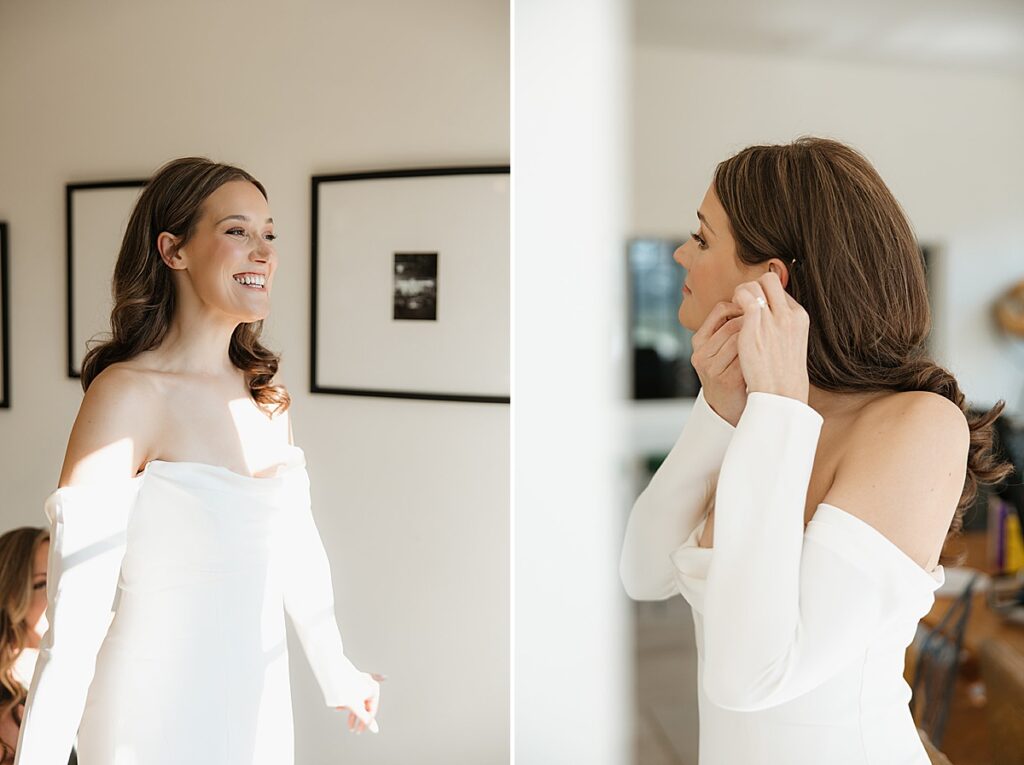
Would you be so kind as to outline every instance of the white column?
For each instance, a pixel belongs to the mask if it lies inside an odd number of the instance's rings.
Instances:
[[[633,711],[630,616],[616,570],[627,506],[620,416],[625,390],[625,187],[629,18],[624,0],[516,0],[514,6],[513,111],[513,277],[514,659],[514,751],[516,764],[577,763],[620,765],[630,761]]]

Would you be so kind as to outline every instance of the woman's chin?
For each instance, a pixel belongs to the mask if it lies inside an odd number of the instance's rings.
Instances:
[[[239,315],[239,321],[243,323],[253,323],[265,320],[270,315],[269,307],[265,310],[248,312],[244,314]]]
[[[678,311],[678,321],[684,328],[693,332],[700,327],[699,322],[696,326],[692,326],[692,324],[685,302],[681,305]]]

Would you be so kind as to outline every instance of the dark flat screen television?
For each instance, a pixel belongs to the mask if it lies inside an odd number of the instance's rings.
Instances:
[[[690,363],[692,333],[679,324],[678,311],[682,298],[682,287],[687,271],[673,260],[672,253],[683,243],[679,240],[648,238],[637,238],[629,241],[627,247],[629,283],[629,315],[632,352],[632,397],[639,400],[652,399],[695,398],[700,388],[699,378]]]

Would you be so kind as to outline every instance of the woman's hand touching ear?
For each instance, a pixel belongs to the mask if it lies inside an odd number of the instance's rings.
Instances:
[[[733,302],[724,301],[716,304],[692,339],[693,353],[690,359],[701,381],[704,399],[717,414],[735,427],[746,405],[747,387],[738,358],[738,336],[744,320],[742,309]]]
[[[733,300],[743,311],[742,327],[738,335],[739,364],[749,392],[765,392],[790,397],[807,404],[809,389],[807,354],[809,317],[805,309],[785,291],[777,274],[770,270],[755,281],[741,283],[735,290]]]

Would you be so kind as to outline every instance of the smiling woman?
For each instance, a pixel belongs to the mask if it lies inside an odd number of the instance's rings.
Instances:
[[[16,765],[42,765],[66,761],[77,732],[77,754],[80,765],[122,762],[170,765],[183,761],[177,740],[184,735],[188,761],[197,765],[288,765],[294,758],[289,666],[284,614],[292,621],[328,707],[345,712],[351,731],[377,730],[378,681],[347,659],[336,620],[330,566],[313,517],[305,452],[293,442],[287,389],[273,382],[280,358],[259,343],[277,267],[274,227],[264,186],[244,170],[197,157],[168,162],[147,184],[132,213],[115,268],[111,339],[87,352],[82,369],[84,397],[70,437],[58,487],[43,502],[50,527],[46,631],[29,691],[16,752]]]
[[[181,158],[165,164],[148,182],[130,218],[113,276],[115,302],[111,316],[112,339],[88,351],[82,365],[81,383],[86,391],[94,378],[108,366],[159,346],[171,331],[176,304],[181,303],[186,312],[205,297],[238,321],[229,341],[232,364],[245,371],[249,389],[257,402],[287,409],[289,398],[285,388],[270,383],[278,369],[279,357],[259,343],[263,319],[268,315],[272,276],[276,263],[272,218],[267,213],[267,194],[263,185],[245,170],[199,158]],[[255,273],[267,280],[260,298],[244,299],[232,285],[236,274]],[[248,259],[255,243],[255,264]],[[252,215],[239,212],[242,208],[253,211]]]

